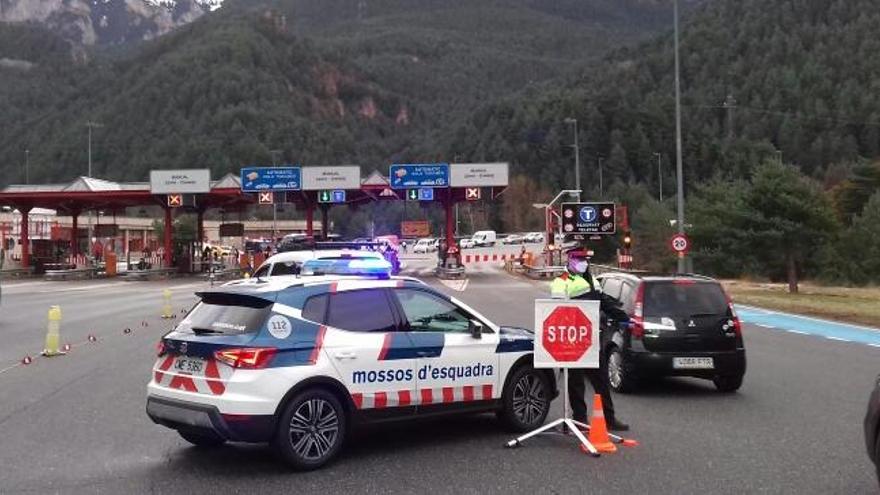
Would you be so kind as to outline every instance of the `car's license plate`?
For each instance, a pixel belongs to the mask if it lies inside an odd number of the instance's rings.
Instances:
[[[202,358],[186,357],[181,356],[176,358],[173,366],[175,371],[186,374],[195,375],[202,375],[205,366],[205,362]]]
[[[714,359],[710,357],[677,357],[673,359],[673,368],[678,369],[714,369]]]

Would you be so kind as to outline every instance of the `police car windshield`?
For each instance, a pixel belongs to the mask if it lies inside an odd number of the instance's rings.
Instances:
[[[258,332],[268,317],[271,310],[272,301],[251,296],[234,294],[205,294],[201,301],[175,330],[184,333],[235,335]]]

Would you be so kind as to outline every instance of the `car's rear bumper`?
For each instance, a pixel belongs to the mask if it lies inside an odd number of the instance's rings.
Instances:
[[[215,406],[182,401],[172,399],[149,396],[146,405],[146,412],[153,422],[172,429],[209,434],[213,434],[230,441],[253,442],[257,443],[269,441],[273,434],[275,426],[274,416],[262,415],[235,415],[221,414]]]
[[[744,375],[746,370],[746,357],[744,348],[733,351],[717,352],[687,352],[663,353],[643,351],[641,352],[629,350],[625,355],[625,364],[629,371],[639,376],[687,376],[705,378],[712,378],[719,375]],[[712,357],[714,366],[712,369],[678,369],[673,366],[673,360],[677,357]]]

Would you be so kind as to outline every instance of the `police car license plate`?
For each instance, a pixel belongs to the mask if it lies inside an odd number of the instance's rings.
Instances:
[[[673,360],[673,368],[678,369],[714,369],[714,359],[710,357],[675,357]]]
[[[205,366],[205,360],[201,358],[180,356],[176,358],[173,366],[174,370],[180,373],[192,375],[199,375],[203,374]]]

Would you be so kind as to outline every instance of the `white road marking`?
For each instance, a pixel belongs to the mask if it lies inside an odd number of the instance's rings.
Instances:
[[[810,335],[806,332],[800,331],[798,330],[786,329],[787,332],[794,333],[804,335]]]
[[[777,328],[775,326],[758,323],[756,323],[756,327],[757,326],[769,329],[773,329]]]
[[[850,342],[850,340],[838,337],[832,336],[825,336],[826,339],[838,341]]]

